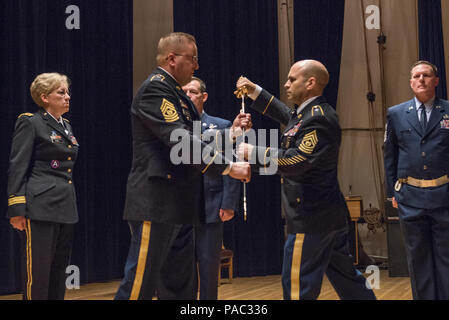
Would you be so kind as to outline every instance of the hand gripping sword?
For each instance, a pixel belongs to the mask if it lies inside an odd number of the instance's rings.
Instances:
[[[236,95],[239,100],[241,97],[241,113],[245,113],[245,98],[248,94],[248,91],[246,87],[241,87],[238,91]],[[243,185],[243,203],[244,217],[244,221],[247,221],[247,207],[246,188],[246,183],[244,180]],[[244,128],[242,134],[243,140],[241,141],[245,142],[245,129]]]

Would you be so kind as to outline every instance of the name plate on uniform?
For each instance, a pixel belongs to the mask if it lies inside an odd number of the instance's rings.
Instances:
[[[346,196],[345,198],[348,208],[350,215],[352,220],[357,220],[361,218],[363,210],[362,197],[353,195],[355,196],[350,195],[352,196]]]

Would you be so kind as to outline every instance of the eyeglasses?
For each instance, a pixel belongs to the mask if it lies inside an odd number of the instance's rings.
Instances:
[[[56,94],[63,97],[66,95],[68,95],[70,97],[71,94],[70,91],[66,90],[55,90],[49,93],[50,94],[54,93]]]
[[[189,58],[193,61],[192,62],[198,63],[198,56],[194,56],[185,54],[181,54],[173,53],[177,56],[184,56]]]

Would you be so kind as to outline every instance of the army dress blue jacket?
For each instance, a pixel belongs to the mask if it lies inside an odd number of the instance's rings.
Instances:
[[[344,197],[340,190],[337,175],[338,157],[341,140],[341,131],[336,112],[326,101],[324,97],[318,97],[312,101],[298,114],[264,89],[250,107],[286,126],[281,138],[281,144],[279,148],[272,148],[258,147],[253,149],[251,160],[257,157],[260,168],[272,165],[272,160],[277,162],[277,173],[281,175],[282,193],[282,201],[286,216],[287,232],[292,234],[299,233],[318,233],[338,230],[346,226],[349,214]]]
[[[133,100],[131,107],[131,117],[133,144],[133,156],[131,169],[128,177],[124,216],[124,220],[137,221],[149,221],[170,224],[200,224],[202,175],[206,174],[219,178],[227,168],[229,163],[222,155],[211,146],[201,142],[201,132],[194,136],[194,121],[198,121],[200,126],[200,118],[193,104],[177,82],[166,72],[161,68],[156,68],[152,74],[144,81]],[[191,149],[187,151],[188,161],[180,163],[174,163],[172,157],[181,156],[179,133],[183,136],[184,143]],[[202,158],[201,154],[210,156]],[[173,147],[177,150],[172,154]]]
[[[24,216],[32,220],[71,224],[78,222],[78,216],[75,189],[73,182],[73,169],[77,156],[79,146],[68,120],[63,119],[65,128],[43,109],[34,114],[28,113],[20,115],[16,121],[11,150],[8,173],[8,206],[7,217]],[[65,129],[69,132],[66,135]]]

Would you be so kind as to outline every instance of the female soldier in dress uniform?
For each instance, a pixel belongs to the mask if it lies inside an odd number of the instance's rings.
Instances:
[[[35,113],[22,113],[16,121],[10,156],[8,175],[8,217],[12,226],[20,232],[22,243],[22,266],[23,298],[29,300],[64,299],[65,287],[65,272],[70,260],[74,225],[78,220],[75,191],[72,179],[73,168],[78,152],[78,144],[68,120],[61,118],[63,114],[69,111],[69,81],[66,76],[56,73],[46,73],[37,75],[30,88],[32,98],[41,108]]]

